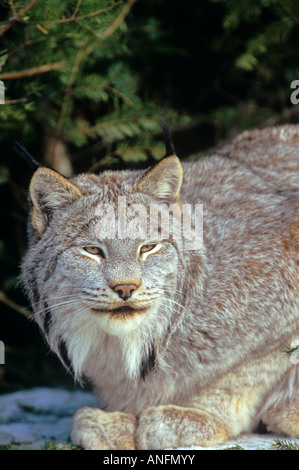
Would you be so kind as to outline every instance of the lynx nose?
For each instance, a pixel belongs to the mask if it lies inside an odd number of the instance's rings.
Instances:
[[[126,300],[131,297],[132,293],[139,287],[135,284],[131,283],[132,284],[119,284],[113,287],[113,290],[124,300]]]

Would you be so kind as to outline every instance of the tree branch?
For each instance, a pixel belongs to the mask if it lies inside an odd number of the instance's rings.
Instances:
[[[32,312],[29,311],[19,305],[7,297],[5,293],[2,291],[0,291],[0,302],[1,302],[16,312],[27,318],[31,320],[34,319]]]
[[[283,0],[278,0],[278,2],[280,5],[285,11],[293,20],[295,23],[299,24],[299,20],[298,19],[289,7],[285,4]]]
[[[101,9],[81,16],[76,16],[78,9],[77,7],[75,11],[71,17],[58,20],[36,21],[26,21],[26,24],[36,24],[45,25],[62,24],[66,23],[79,21],[88,18],[96,16],[113,9],[123,3],[123,1],[119,1],[119,2],[106,8]]]
[[[18,13],[18,16],[27,13],[27,11],[28,11],[40,0],[33,0],[29,1],[27,5],[21,9]]]
[[[58,122],[56,128],[55,139],[58,141],[59,136],[63,128],[65,118],[70,97],[72,91],[72,87],[75,80],[80,67],[80,63],[86,53],[86,51],[83,46],[78,51],[76,55],[75,59],[69,78],[66,88],[60,111]],[[53,147],[53,152],[55,149]]]
[[[105,31],[103,35],[104,39],[112,35],[119,27],[124,21],[127,15],[128,15],[134,4],[138,0],[129,0],[125,6],[120,14]]]
[[[22,8],[19,12],[16,12],[16,10],[12,2],[13,1],[10,1],[10,5],[13,15],[14,16],[10,19],[8,24],[3,27],[0,31],[0,37],[4,35],[8,29],[9,30],[17,21],[23,21],[21,20],[20,19],[20,15],[24,15],[28,11],[39,1],[37,0],[30,0],[27,5]]]
[[[45,73],[52,71],[57,70],[63,67],[65,63],[65,61],[62,61],[51,64],[48,64],[33,68],[25,70],[9,72],[0,75],[1,80],[6,80],[17,79]]]

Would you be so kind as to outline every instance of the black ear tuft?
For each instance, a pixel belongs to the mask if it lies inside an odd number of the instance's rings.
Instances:
[[[12,144],[17,153],[25,160],[34,171],[38,169],[41,166],[34,158],[18,141],[14,140]]]
[[[166,150],[165,158],[166,157],[174,155],[175,155],[175,151],[174,146],[172,142],[171,132],[170,131],[167,121],[163,118],[160,123],[161,123],[161,128],[165,144]]]

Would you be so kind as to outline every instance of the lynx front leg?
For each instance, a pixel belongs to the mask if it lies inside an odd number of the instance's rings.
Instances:
[[[283,404],[269,408],[264,414],[262,418],[266,425],[268,430],[273,432],[286,434],[287,436],[299,438],[299,402],[289,403]]]
[[[134,435],[136,422],[136,418],[131,414],[119,412],[107,412],[94,408],[84,407],[76,412],[74,416],[71,437],[73,443],[80,445],[87,450],[135,450]]]
[[[230,436],[228,428],[219,420],[215,417],[199,410],[191,408],[185,408],[172,405],[167,406],[163,406],[147,408],[140,416],[136,432],[137,449],[160,449],[181,447],[185,447],[193,445],[205,446],[209,446],[226,442]]]
[[[286,434],[286,435],[299,438],[299,366],[297,362],[294,362],[289,368],[287,372],[284,376],[280,384],[274,389],[272,394],[268,398],[268,402],[265,403],[261,414],[262,421],[266,424],[269,431]]]

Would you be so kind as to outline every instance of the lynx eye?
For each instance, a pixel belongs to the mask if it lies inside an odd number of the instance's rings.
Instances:
[[[103,258],[105,258],[105,254],[104,254],[103,250],[98,247],[94,246],[87,246],[83,249],[88,253],[93,255],[100,256]]]
[[[146,244],[148,245],[143,245],[140,249],[140,254],[149,252],[153,250],[157,245],[158,244]]]

